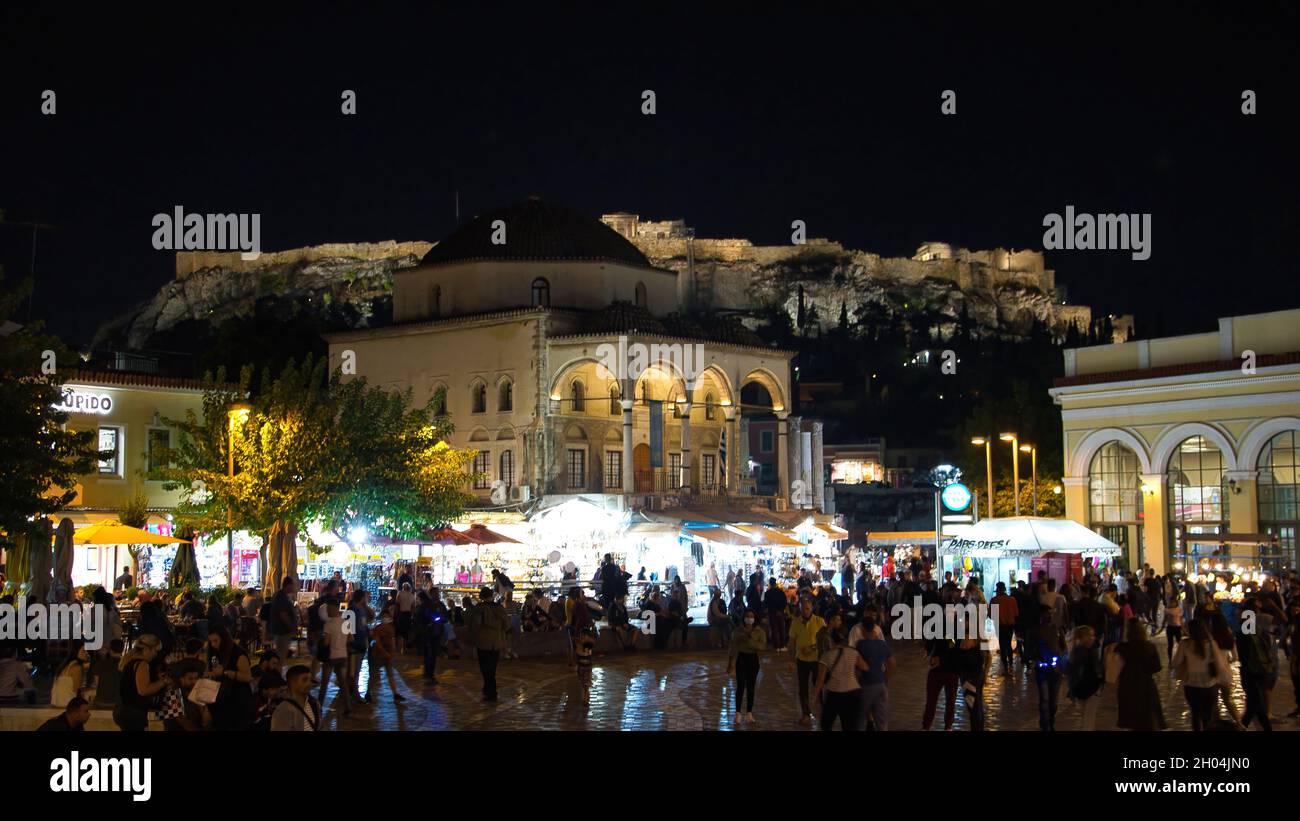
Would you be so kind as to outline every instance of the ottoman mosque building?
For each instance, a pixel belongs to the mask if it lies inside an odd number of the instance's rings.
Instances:
[[[688,285],[678,273],[653,266],[638,248],[606,224],[553,203],[533,198],[480,216],[432,247],[418,266],[394,272],[392,326],[328,335],[331,368],[351,363],[371,384],[412,391],[415,403],[434,401],[434,413],[448,415],[455,428],[450,445],[477,449],[475,490],[484,505],[503,506],[545,497],[548,504],[583,496],[610,509],[661,508],[666,496],[680,503],[750,495],[755,491],[748,464],[748,421],[755,417],[778,420],[779,491],[771,506],[778,510],[793,506],[823,507],[822,483],[810,466],[821,464],[820,424],[803,434],[804,422],[791,415],[791,352],[768,346],[733,317],[686,314]]]

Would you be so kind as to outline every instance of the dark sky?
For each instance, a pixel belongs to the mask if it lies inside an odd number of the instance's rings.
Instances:
[[[431,11],[353,16],[274,7],[246,13],[196,5],[193,19],[163,10],[7,7],[0,15],[0,203],[7,220],[55,224],[39,238],[35,313],[71,342],[85,343],[100,320],[132,308],[173,275],[173,255],[151,247],[151,217],[181,204],[188,212],[260,212],[264,251],[334,241],[438,239],[454,228],[454,191],[465,217],[535,193],[591,212],[631,210],[647,218],[683,217],[704,237],[743,236],[760,243],[788,243],[791,220],[805,219],[811,234],[887,255],[910,255],[921,241],[939,239],[975,248],[1042,246],[1042,216],[1071,204],[1086,212],[1151,212],[1153,258],[1139,263],[1122,252],[1048,252],[1048,262],[1075,301],[1108,312],[1137,314],[1139,327],[1171,333],[1212,330],[1216,316],[1300,306],[1296,259],[1298,155],[1296,130],[1300,15],[1292,3],[1047,5],[980,13],[988,4],[914,4],[854,15],[789,9],[711,17],[695,5],[606,4],[588,12],[495,10],[482,17]],[[30,267],[31,230],[0,225],[0,258],[12,279]],[[342,89],[358,92],[357,116],[339,113]],[[938,113],[943,89],[958,93],[956,117]],[[1259,94],[1259,115],[1241,115],[1241,91]],[[57,91],[57,115],[39,114],[41,91]],[[640,114],[642,89],[656,90],[658,114]]]

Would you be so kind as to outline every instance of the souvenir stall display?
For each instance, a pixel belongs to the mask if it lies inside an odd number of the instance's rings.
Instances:
[[[575,574],[578,581],[591,581],[605,554],[619,551],[626,526],[623,514],[582,499],[574,499],[535,513],[530,520],[533,536],[532,549],[521,551],[517,560],[519,570],[548,580],[558,568],[562,576]],[[547,556],[547,562],[539,567],[528,565],[528,558],[535,559]],[[636,571],[629,567],[634,576]]]

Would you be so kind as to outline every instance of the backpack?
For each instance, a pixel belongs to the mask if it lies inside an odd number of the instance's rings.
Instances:
[[[319,614],[319,606],[324,603],[324,597],[318,597],[312,603],[308,614],[309,632],[314,633],[319,633],[323,631],[324,627],[324,623]]]
[[[266,600],[259,610],[258,617],[259,621],[269,625],[272,624],[273,614],[273,600]]]

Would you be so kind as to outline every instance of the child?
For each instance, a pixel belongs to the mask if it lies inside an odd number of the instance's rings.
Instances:
[[[583,688],[584,699],[589,698],[592,677],[593,654],[596,641],[596,633],[594,625],[588,625],[579,635],[575,643],[575,652],[576,668],[579,682]]]

